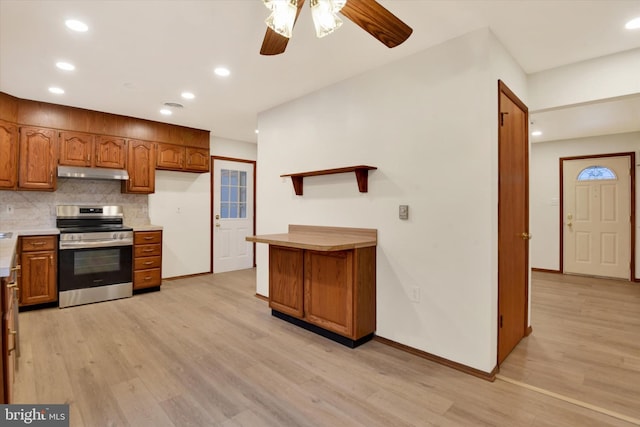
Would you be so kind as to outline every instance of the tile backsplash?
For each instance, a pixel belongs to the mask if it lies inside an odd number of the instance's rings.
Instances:
[[[66,204],[122,205],[124,210],[124,223],[133,226],[146,225],[150,224],[148,212],[148,195],[128,194],[121,193],[121,181],[91,180],[68,178],[58,178],[56,192],[28,191],[0,191],[0,231],[8,230],[48,228],[55,228],[56,206]]]

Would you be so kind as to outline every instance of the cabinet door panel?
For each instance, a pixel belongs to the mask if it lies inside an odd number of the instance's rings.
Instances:
[[[17,125],[11,123],[0,121],[0,188],[7,188],[11,189],[15,187],[17,183],[18,159],[18,129]]]
[[[185,147],[169,144],[158,144],[156,169],[175,170],[179,171],[183,170],[185,155]]]
[[[351,338],[353,334],[353,251],[322,252],[310,251],[305,251],[304,270],[305,283],[304,281],[305,293],[304,303],[305,309],[305,320],[318,326]]]
[[[209,172],[210,157],[209,150],[205,149],[196,148],[190,147],[186,147],[186,161],[185,170],[199,172]]]
[[[125,168],[126,150],[125,139],[121,138],[102,136],[98,136],[96,141],[95,148],[96,155],[95,164],[96,167],[100,167],[121,169]]]
[[[127,167],[129,180],[123,182],[123,191],[127,193],[135,193],[146,194],[153,193],[155,188],[155,165],[156,161],[155,150],[155,144],[150,142],[134,140],[128,140]]]
[[[302,318],[304,314],[303,307],[303,252],[301,249],[287,248],[269,245],[269,306],[273,309],[282,313]]]
[[[60,132],[59,143],[59,164],[61,165],[90,167],[92,164],[92,153],[95,139],[94,135],[75,132]]]
[[[46,251],[40,252],[24,252],[21,257],[22,275],[20,286],[20,305],[27,305],[57,301],[56,282],[56,265],[55,252]]]
[[[22,189],[47,190],[54,190],[56,183],[56,175],[54,171],[57,160],[56,151],[56,132],[51,129],[24,127],[20,129],[19,181],[18,186]]]

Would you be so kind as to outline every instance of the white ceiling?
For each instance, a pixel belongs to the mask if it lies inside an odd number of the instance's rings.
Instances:
[[[462,0],[378,0],[415,30],[403,45],[390,50],[348,20],[333,34],[321,39],[315,38],[309,10],[306,4],[284,55],[269,57],[259,55],[268,11],[259,0],[164,0],[110,1],[0,0],[0,90],[18,97],[74,106],[210,130],[215,136],[252,142],[256,141],[257,114],[274,106],[476,29],[489,27],[528,73],[640,47],[640,30],[631,33],[622,27],[629,19],[640,15],[640,0]],[[73,33],[63,25],[68,17],[83,20],[91,27],[87,33]],[[185,107],[168,118],[159,114],[163,102],[181,102]],[[72,72],[59,71],[53,64],[61,59],[74,63],[77,68]],[[225,79],[213,75],[213,68],[219,65],[230,67],[232,75]],[[65,88],[65,95],[51,95],[46,89],[53,84]],[[188,89],[197,95],[193,101],[182,100],[179,93]],[[533,118],[541,123],[553,120],[551,111]]]

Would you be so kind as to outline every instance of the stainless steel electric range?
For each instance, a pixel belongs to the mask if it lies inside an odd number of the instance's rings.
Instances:
[[[58,268],[59,308],[129,297],[132,296],[132,266],[133,230],[123,224],[124,215],[122,206],[57,205],[56,227],[60,230]]]

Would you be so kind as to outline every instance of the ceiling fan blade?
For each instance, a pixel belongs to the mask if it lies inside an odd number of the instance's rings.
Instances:
[[[410,36],[413,30],[406,24],[381,5],[376,0],[348,0],[340,11],[340,13],[373,36],[388,47],[392,48],[401,44]]]
[[[261,55],[277,55],[283,53],[285,50],[289,40],[289,38],[283,36],[277,33],[273,30],[267,26],[267,30],[264,37],[260,52]],[[300,13],[305,0],[298,0],[296,17],[294,23],[294,27]]]

